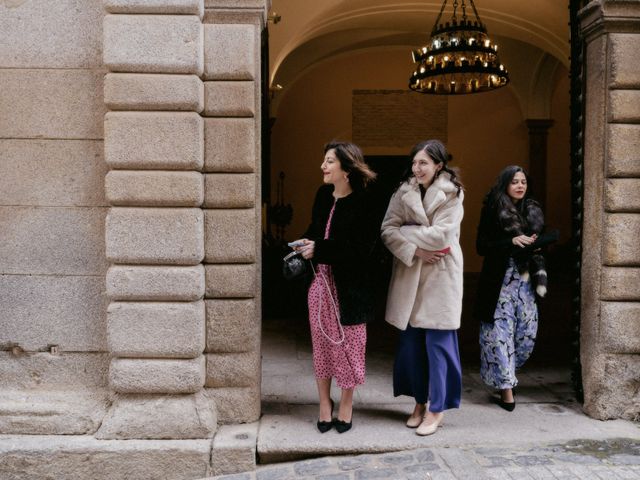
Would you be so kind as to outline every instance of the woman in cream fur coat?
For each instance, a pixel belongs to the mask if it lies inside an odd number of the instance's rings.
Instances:
[[[411,163],[400,185],[392,197],[382,224],[382,240],[394,256],[394,262],[386,309],[386,321],[401,330],[400,339],[394,366],[394,396],[407,395],[415,397],[416,405],[407,422],[407,427],[416,428],[419,435],[433,434],[442,423],[444,410],[459,407],[461,394],[461,372],[457,336],[461,316],[463,283],[463,259],[459,243],[460,225],[463,215],[463,189],[454,171],[448,168],[449,155],[444,145],[439,140],[431,140],[415,145],[410,155]]]

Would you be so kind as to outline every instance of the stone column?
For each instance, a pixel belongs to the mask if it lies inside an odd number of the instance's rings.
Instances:
[[[205,309],[204,300],[204,214],[201,208],[204,198],[204,122],[200,114],[204,107],[203,74],[203,0],[104,0],[104,64],[109,72],[105,77],[104,98],[109,111],[105,117],[105,160],[110,169],[105,180],[106,197],[111,206],[106,221],[106,255],[111,264],[105,281],[110,303],[107,310],[108,344],[112,357],[109,374],[110,386],[117,396],[96,437],[106,439],[168,439],[211,438],[217,426],[215,404],[204,395],[205,368]]]
[[[581,356],[586,413],[599,419],[620,418],[637,419],[640,414],[640,399],[637,385],[640,377],[640,227],[640,1],[599,0],[590,3],[580,14],[586,49],[585,61],[586,69],[584,184],[584,219],[583,238]]]
[[[527,119],[526,123],[529,130],[529,172],[533,185],[535,198],[541,203],[543,210],[546,205],[547,161],[547,140],[548,130],[553,124],[553,120],[549,119]]]

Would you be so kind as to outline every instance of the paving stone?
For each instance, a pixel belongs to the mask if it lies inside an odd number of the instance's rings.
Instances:
[[[394,468],[378,468],[374,467],[358,470],[356,471],[354,477],[357,480],[384,479],[386,480],[394,478],[398,478],[398,471]]]
[[[258,470],[256,473],[256,480],[294,480],[296,477],[292,470],[289,468],[284,468],[271,468],[263,470]]]
[[[419,464],[409,465],[404,467],[402,471],[409,473],[422,473],[423,475],[431,472],[441,470],[440,466],[435,463],[421,463]]]
[[[435,456],[433,452],[429,450],[423,450],[416,451],[415,456],[416,460],[420,463],[431,462],[435,461]]]
[[[334,468],[334,463],[333,465],[327,458],[313,460],[295,463],[293,465],[293,469],[295,473],[299,476],[318,475]]]
[[[391,454],[387,454],[382,456],[379,460],[381,463],[385,464],[398,466],[410,464],[415,460],[412,454],[402,453],[393,453]]]
[[[362,456],[359,456],[351,458],[343,459],[337,461],[338,468],[342,470],[355,470],[364,466],[367,465],[368,457]]]
[[[551,460],[545,457],[539,456],[521,455],[523,456],[517,456],[514,458],[514,462],[522,466],[540,465],[544,465],[553,464]]]
[[[315,478],[318,480],[349,480],[352,478],[350,474],[344,473],[335,473],[337,474],[320,475]]]

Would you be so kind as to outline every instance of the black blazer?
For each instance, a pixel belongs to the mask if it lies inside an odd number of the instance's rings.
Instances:
[[[477,295],[474,307],[474,316],[477,320],[488,323],[494,323],[493,315],[498,301],[503,279],[507,269],[509,258],[515,255],[530,255],[536,250],[544,247],[558,238],[558,231],[540,235],[534,243],[524,248],[512,245],[512,234],[506,232],[500,225],[496,209],[490,207],[485,204],[482,209],[476,240],[476,249],[478,254],[484,257],[482,268],[478,282]],[[535,295],[536,301],[540,299]]]
[[[372,274],[372,256],[380,226],[374,210],[369,204],[366,192],[356,191],[336,201],[333,196],[333,185],[323,185],[317,192],[313,206],[311,223],[303,237],[315,241],[314,263],[331,265],[336,287],[342,325],[355,325],[373,320],[375,313],[375,301]],[[335,200],[336,203],[329,236],[325,241],[324,236],[327,221]]]

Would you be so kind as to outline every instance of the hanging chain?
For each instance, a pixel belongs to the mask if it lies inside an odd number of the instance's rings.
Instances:
[[[444,10],[446,6],[447,2],[447,0],[444,0],[440,11],[434,25],[433,30],[435,30],[437,29]]]
[[[463,23],[466,23],[467,18],[466,11],[466,7],[465,0],[462,0],[461,6],[463,14],[462,17]]]
[[[482,25],[482,22],[476,8],[473,0],[469,0],[470,3],[472,7],[476,18],[479,24]]]
[[[453,0],[453,14],[452,19],[453,21],[457,21],[457,14],[458,2],[457,0]]]

